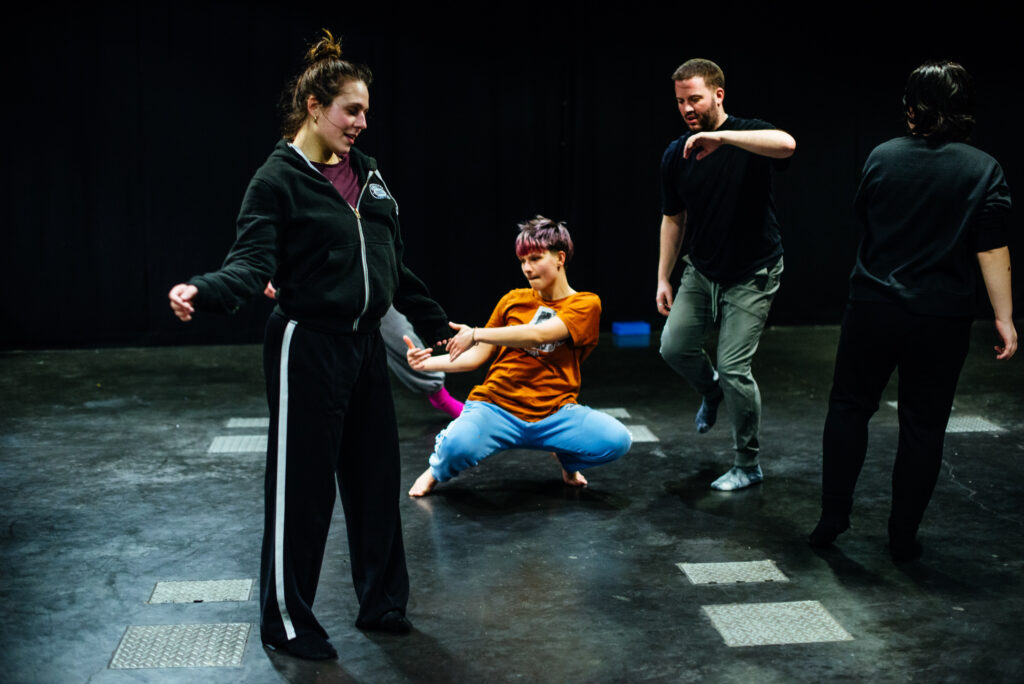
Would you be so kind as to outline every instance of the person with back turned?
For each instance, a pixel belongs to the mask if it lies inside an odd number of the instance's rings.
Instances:
[[[1017,349],[1017,334],[1013,322],[1008,241],[1010,194],[1000,165],[991,156],[966,143],[974,125],[972,77],[961,65],[944,60],[922,64],[908,76],[903,103],[908,134],[881,144],[872,151],[865,164],[853,208],[864,232],[850,281],[850,297],[842,326],[823,440],[822,508],[820,521],[808,538],[812,546],[827,546],[849,527],[854,488],[866,455],[869,420],[894,369],[899,371],[898,408],[899,436],[892,478],[892,502],[888,524],[890,556],[896,561],[915,560],[923,551],[916,535],[936,483],[941,464],[944,438],[959,375],[967,354],[980,271],[995,317],[997,359],[1008,360]]]

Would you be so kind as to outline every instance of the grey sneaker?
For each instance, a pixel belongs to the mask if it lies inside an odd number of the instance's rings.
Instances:
[[[733,491],[746,488],[759,483],[763,481],[764,477],[760,465],[747,468],[735,466],[726,473],[717,479],[711,484],[711,488],[720,491]]]

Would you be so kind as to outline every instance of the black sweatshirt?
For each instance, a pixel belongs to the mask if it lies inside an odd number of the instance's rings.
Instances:
[[[196,309],[231,314],[273,279],[278,292],[278,312],[297,323],[328,333],[371,332],[379,328],[380,319],[392,304],[410,319],[423,339],[429,343],[451,336],[444,311],[430,297],[426,287],[402,262],[403,249],[398,220],[398,207],[377,169],[376,160],[353,148],[350,152],[352,166],[362,188],[356,208],[349,205],[330,182],[283,139],[251,180],[239,211],[236,240],[219,271],[192,278],[189,282],[197,287]]]
[[[904,135],[875,147],[866,162],[853,208],[865,231],[851,277],[850,294],[852,300],[896,303],[916,314],[943,316],[974,316],[978,276],[977,253],[1005,246],[1008,242],[1010,194],[1000,165],[991,156],[967,144]]]

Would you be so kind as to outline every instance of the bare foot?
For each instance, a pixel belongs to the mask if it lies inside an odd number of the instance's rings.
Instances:
[[[575,487],[587,487],[588,482],[580,471],[576,471],[571,474],[563,468],[561,468],[562,478],[564,483]],[[557,461],[558,461],[557,453],[552,453],[552,457]]]
[[[410,497],[421,497],[429,493],[437,485],[437,480],[432,476],[431,471],[428,469],[418,477],[411,488],[408,493]]]
[[[576,487],[587,487],[588,482],[579,470],[569,474],[563,467],[562,472],[562,479],[565,484]]]

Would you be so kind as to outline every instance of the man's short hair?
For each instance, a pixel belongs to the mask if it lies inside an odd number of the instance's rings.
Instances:
[[[724,71],[715,63],[707,59],[695,58],[686,61],[675,70],[672,77],[674,81],[681,81],[696,77],[701,77],[706,85],[712,89],[724,88],[725,82]]]
[[[974,111],[974,80],[962,65],[948,60],[926,61],[911,73],[906,84],[903,101],[907,122],[912,135],[959,141],[967,140],[975,124]]]

